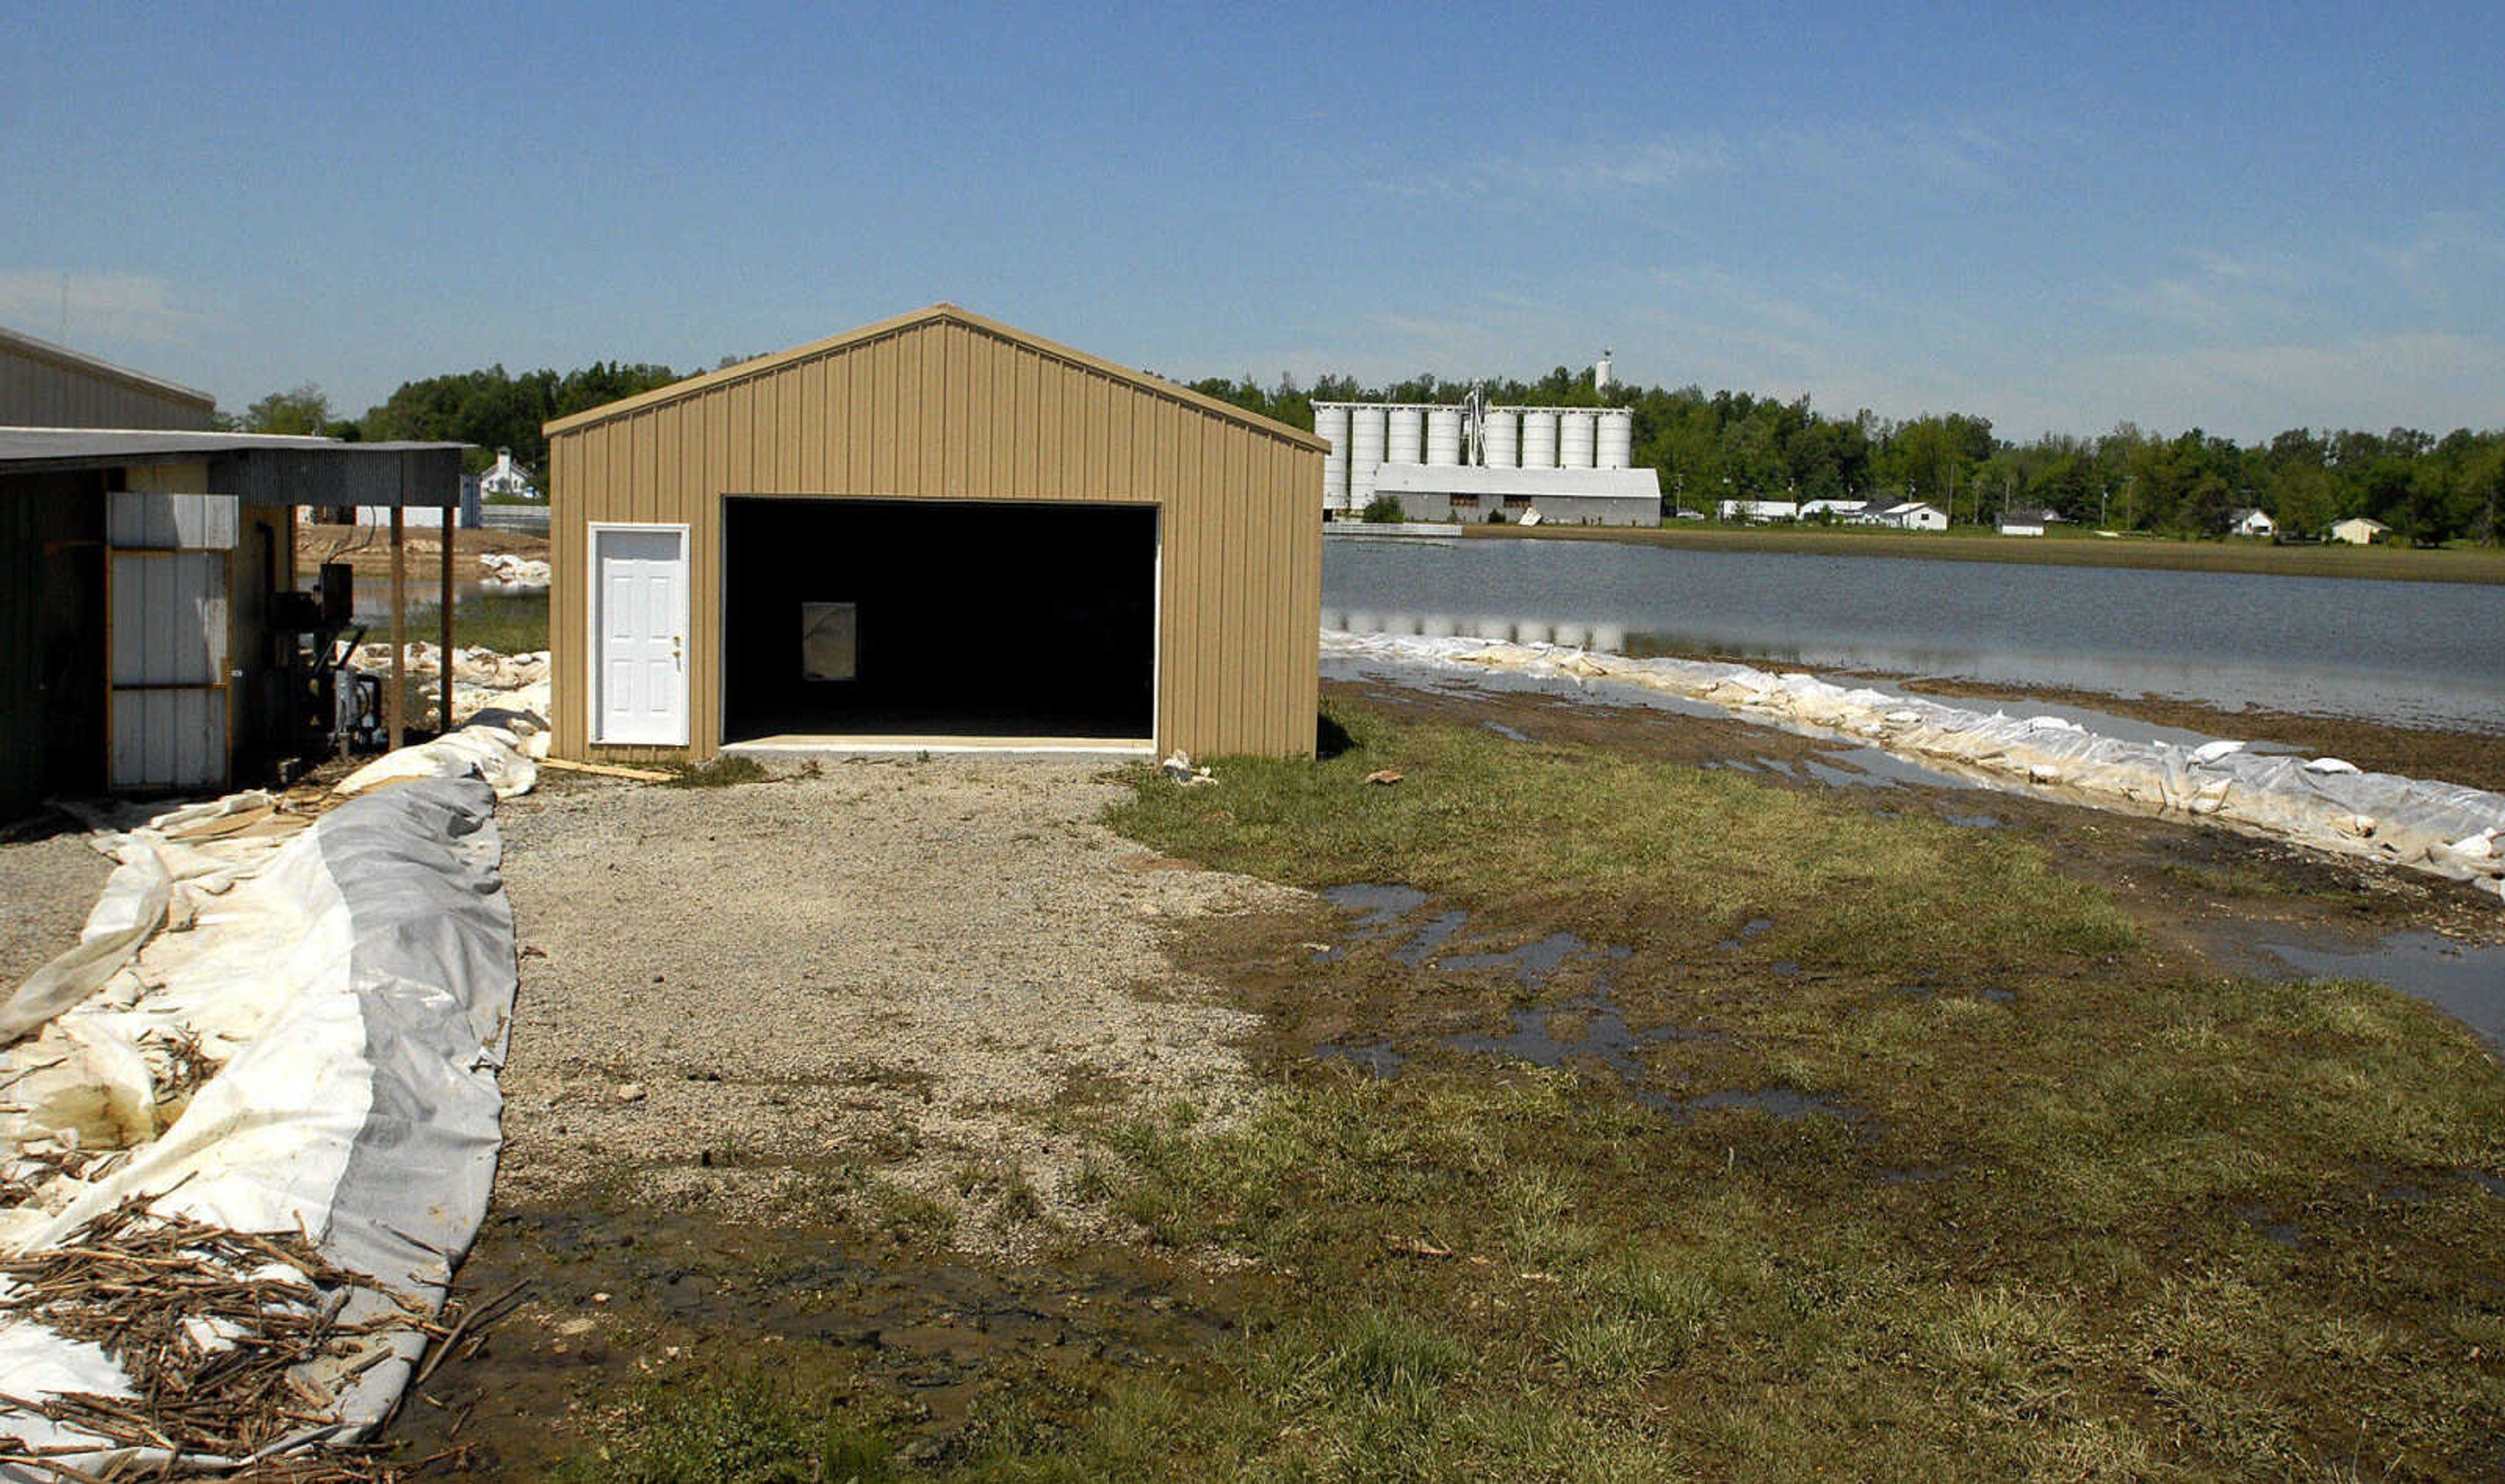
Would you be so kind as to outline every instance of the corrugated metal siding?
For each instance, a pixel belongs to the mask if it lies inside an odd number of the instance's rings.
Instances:
[[[0,425],[24,427],[109,428],[200,431],[211,428],[213,405],[207,398],[75,358],[57,356],[12,337],[0,338]]]
[[[233,638],[229,601],[237,528],[236,499],[207,492],[208,471],[201,465],[163,465],[128,470],[129,488],[107,495],[108,786],[115,789],[158,790],[222,787],[229,781],[232,721],[228,663]]]
[[[712,757],[721,738],[722,496],[744,495],[1029,500],[1159,505],[1162,553],[1157,746],[1200,753],[1310,754],[1317,714],[1321,528],[1309,495],[1320,479],[1322,453],[1291,433],[1273,434],[992,326],[932,317],[657,404],[649,402],[552,432],[550,452],[555,748],[561,756],[589,756],[587,524],[592,521],[686,523],[690,529],[689,748],[598,748],[604,758]]]

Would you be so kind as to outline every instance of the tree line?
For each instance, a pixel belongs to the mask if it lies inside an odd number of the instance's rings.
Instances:
[[[682,379],[685,374],[664,365],[612,361],[562,372],[545,369],[511,375],[502,366],[405,382],[382,403],[352,418],[335,413],[320,387],[310,383],[261,398],[228,424],[242,431],[326,436],[351,442],[417,441],[469,442],[465,466],[474,474],[492,464],[497,448],[511,448],[515,461],[544,481],[547,449],[542,424]]]
[[[1951,411],[1890,421],[1863,408],[1845,418],[1817,412],[1807,397],[1786,400],[1688,386],[1595,388],[1592,373],[1560,367],[1535,382],[1507,379],[1484,383],[1491,403],[1632,408],[1634,464],[1659,471],[1666,505],[1710,512],[1723,499],[1794,500],[1907,499],[1930,502],[1961,524],[1988,525],[2008,512],[2042,511],[2101,528],[2184,537],[2224,535],[2239,509],[2264,510],[2290,535],[2318,538],[2335,521],[2356,515],[2375,518],[2415,543],[2505,541],[2505,430],[2449,432],[2291,429],[2249,447],[2196,428],[2169,438],[2126,422],[2099,437],[2049,434],[2020,444],[1997,437],[1989,418]],[[1307,389],[1286,375],[1267,387],[1249,376],[1192,381],[1191,389],[1310,431],[1315,401],[1455,403],[1473,385],[1424,373],[1384,387],[1362,387],[1346,376],[1323,376]]]
[[[1480,383],[1494,403],[1627,407],[1633,411],[1633,463],[1659,471],[1666,505],[1710,512],[1722,500],[1926,500],[1962,524],[1987,525],[2007,512],[2042,511],[2100,528],[2187,537],[2222,535],[2238,509],[2262,509],[2289,535],[2318,536],[2343,517],[2370,516],[2417,544],[2505,541],[2505,430],[2289,430],[2250,446],[2195,429],[2169,438],[2127,422],[2093,439],[2051,433],[2020,444],[1997,437],[1989,418],[1948,411],[1890,421],[1863,408],[1844,417],[1818,412],[1806,396],[1789,401],[1741,392],[1617,385],[1596,389],[1591,371],[1559,367],[1537,380],[1454,381],[1429,372],[1378,388],[1329,374],[1305,387],[1288,375],[1265,386],[1250,376],[1190,381],[1190,389],[1310,431],[1315,401],[1458,403]],[[358,418],[335,415],[318,387],[309,384],[261,398],[231,424],[250,431],[321,434],[351,440],[456,441],[472,444],[470,467],[483,469],[499,446],[545,478],[546,422],[663,385],[687,375],[661,364],[605,361],[564,372],[546,369],[512,375],[501,366],[406,382]]]

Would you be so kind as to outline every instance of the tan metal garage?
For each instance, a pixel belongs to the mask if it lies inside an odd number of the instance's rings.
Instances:
[[[550,422],[554,750],[573,759],[706,760],[725,748],[970,747],[1308,755],[1315,746],[1321,536],[1311,499],[1326,445],[1322,440],[1176,385],[943,304]]]

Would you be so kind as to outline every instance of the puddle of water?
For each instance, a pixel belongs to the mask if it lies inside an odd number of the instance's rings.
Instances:
[[[1425,964],[1443,944],[1451,939],[1469,920],[1465,911],[1453,910],[1437,914],[1410,941],[1394,952],[1394,959],[1413,967]]]
[[[1356,883],[1324,889],[1320,895],[1334,906],[1359,912],[1355,927],[1359,937],[1381,936],[1428,900],[1424,892],[1410,886],[1395,884]]]
[[[1984,791],[1984,785],[1977,780],[1935,768],[1874,746],[1862,746],[1839,753],[1826,754],[1829,760],[1838,762],[1870,776],[1858,781],[1865,786],[1905,785],[1967,791]]]
[[[1986,813],[1963,814],[1951,812],[1945,812],[1939,817],[1946,823],[1958,828],[1982,830],[1993,830],[2005,828],[2004,823],[1998,817]]]
[[[2285,1247],[2294,1247],[2301,1244],[2304,1234],[2300,1224],[2292,1220],[2273,1220],[2267,1207],[2255,1204],[2237,1207],[2235,1215],[2256,1232],[2275,1244]]]
[[[1797,961],[1777,961],[1771,967],[1772,972],[1780,976],[1796,976],[1802,972]]]
[[[1981,991],[1982,998],[1994,1003],[2005,1004],[2014,1003],[2017,997],[2015,992],[2006,988],[1993,987]]]
[[[1797,777],[1798,773],[1792,763],[1785,760],[1760,756],[1754,760],[1756,766],[1767,771],[1779,773],[1786,777]]]
[[[1683,1115],[1719,1109],[1751,1109],[1763,1112],[1780,1120],[1791,1120],[1823,1113],[1849,1123],[1859,1122],[1860,1113],[1823,1095],[1806,1093],[1791,1087],[1778,1085],[1754,1090],[1721,1089],[1685,1100],[1673,1102],[1668,1105]]]
[[[1487,719],[1482,724],[1487,729],[1510,740],[1528,743],[1533,741],[1532,737],[1523,731],[1501,723]]]
[[[2275,934],[2266,928],[2238,930],[2222,945],[2243,971],[2278,976],[2369,979],[2431,1005],[2460,1020],[2501,1054],[2505,1054],[2505,945],[2467,945],[2422,930],[2406,930],[2371,943]]]
[[[1700,1033],[1667,1025],[1641,1032],[1631,1031],[1613,1001],[1604,992],[1563,1003],[1559,1006],[1509,1011],[1512,1033],[1501,1037],[1450,1037],[1441,1042],[1448,1047],[1516,1059],[1554,1070],[1576,1060],[1598,1060],[1630,1084],[1641,1084],[1650,1074],[1634,1053],[1640,1048],[1664,1042],[1695,1039]],[[1640,1100],[1658,1102],[1658,1095],[1637,1094]]]
[[[1754,939],[1773,928],[1774,920],[1766,918],[1754,918],[1747,921],[1736,936],[1722,940],[1716,945],[1723,951],[1736,951],[1745,941]]]
[[[2484,1189],[2492,1196],[2505,1200],[2505,1177],[2484,1171],[2465,1169],[2458,1172],[2461,1176]]]
[[[1891,779],[1844,769],[1812,758],[1803,764],[1814,779],[1830,787],[1866,787],[1891,789],[1901,786]]]
[[[1437,967],[1451,971],[1504,970],[1526,986],[1535,987],[1570,958],[1589,950],[1589,945],[1575,934],[1560,932],[1535,942],[1508,951],[1460,955],[1441,961]]]

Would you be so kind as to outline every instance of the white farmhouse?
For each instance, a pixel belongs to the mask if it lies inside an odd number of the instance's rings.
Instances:
[[[2371,545],[2389,532],[2390,526],[2369,517],[2353,516],[2334,523],[2329,529],[2332,539],[2354,545]]]
[[[2276,530],[2276,522],[2266,512],[2252,508],[2240,508],[2229,512],[2229,527],[2231,534],[2248,537],[2267,537],[2275,535]]]

